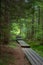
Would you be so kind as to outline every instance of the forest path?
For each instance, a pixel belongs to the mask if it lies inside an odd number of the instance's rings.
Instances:
[[[2,53],[1,53],[0,57],[2,61],[1,62],[5,65],[30,65],[30,64],[26,58],[22,50],[21,49],[20,45],[17,43],[16,45],[18,46],[15,48],[9,48],[9,47],[5,45],[5,46],[1,48]],[[4,57],[8,56],[7,57],[7,58]],[[5,61],[5,59],[6,59],[6,60]],[[5,63],[7,64],[4,64]]]

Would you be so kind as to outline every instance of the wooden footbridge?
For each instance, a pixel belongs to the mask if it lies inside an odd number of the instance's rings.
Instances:
[[[31,49],[30,45],[29,45],[25,42],[24,42],[22,38],[17,38],[17,41],[20,45],[26,57],[29,61],[31,64],[32,65],[43,65],[43,58],[38,55],[33,49]]]

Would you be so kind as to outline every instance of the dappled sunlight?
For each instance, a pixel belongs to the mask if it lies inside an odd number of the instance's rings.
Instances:
[[[16,30],[17,31],[13,30],[12,29],[11,34],[19,35],[18,34],[20,33],[20,29]]]

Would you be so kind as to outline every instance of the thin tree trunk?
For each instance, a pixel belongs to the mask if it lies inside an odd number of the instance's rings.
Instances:
[[[9,16],[8,5],[7,0],[6,0],[5,5],[5,11],[4,15],[5,13],[4,17],[5,21],[4,22],[5,26],[6,30],[5,28],[4,38],[4,42],[6,45],[9,41]]]
[[[32,27],[31,38],[33,41],[34,31],[34,6],[33,8],[32,11],[33,9],[32,16]]]

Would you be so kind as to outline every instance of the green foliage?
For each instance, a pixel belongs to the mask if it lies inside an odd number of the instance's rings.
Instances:
[[[16,38],[17,35],[21,35],[22,36],[22,38],[25,38],[29,40],[31,39],[32,41],[30,41],[29,43],[32,43],[33,46],[36,42],[37,41],[37,44],[40,44],[40,42],[39,41],[41,41],[43,45],[43,1],[42,0],[31,0],[26,2],[26,3],[25,0],[19,0],[17,1],[17,0],[7,0],[5,1],[5,0],[3,0],[1,1],[1,25],[0,26],[1,29],[0,31],[2,32],[0,33],[0,40],[2,40],[0,41],[1,42],[1,41],[6,41],[7,39],[9,39],[9,31],[11,36],[10,39],[13,39],[14,40]],[[10,20],[9,20],[10,17]],[[13,19],[15,19],[13,20]],[[40,8],[40,9],[39,9]],[[39,10],[40,10],[40,11]],[[35,41],[35,42],[34,41]],[[7,42],[6,43],[7,43]]]
[[[39,45],[41,46],[32,46],[32,47],[39,55],[43,57],[43,46]]]

